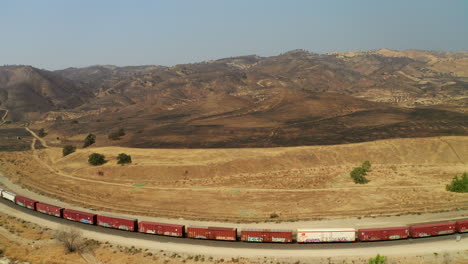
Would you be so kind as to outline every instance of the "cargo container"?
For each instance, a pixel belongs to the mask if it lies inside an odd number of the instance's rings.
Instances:
[[[387,228],[379,228],[359,229],[358,232],[358,237],[359,241],[369,241],[390,240],[403,239],[408,238],[409,234],[409,228],[407,227],[389,227]]]
[[[3,190],[1,194],[2,196],[2,198],[6,199],[12,202],[16,202],[15,201],[16,194],[13,193],[8,191]]]
[[[330,228],[326,229],[297,229],[297,243],[312,243],[333,242],[351,242],[355,241],[355,229],[351,228]]]
[[[243,229],[241,232],[241,240],[248,242],[270,242],[287,243],[291,243],[292,241],[293,234],[292,230],[282,230],[260,229]]]
[[[48,204],[39,202],[36,205],[36,210],[39,212],[50,215],[58,217],[62,217],[63,213],[63,208]]]
[[[68,209],[64,209],[63,212],[63,218],[73,221],[82,222],[80,223],[90,224],[94,225],[96,222],[96,214],[89,213],[75,210]]]
[[[185,227],[184,225],[161,223],[154,222],[140,221],[138,224],[138,232],[153,234],[179,237],[183,237],[184,233]]]
[[[29,209],[36,210],[36,205],[37,201],[23,196],[17,195],[15,199],[16,204],[21,205],[19,206],[25,207]]]
[[[466,220],[460,220],[456,222],[456,231],[459,232],[468,232],[468,219]]]
[[[116,217],[105,215],[97,215],[97,225],[105,227],[118,229],[130,231],[136,231],[137,229],[137,219],[128,218]]]
[[[235,228],[213,227],[197,226],[192,226],[187,228],[187,237],[191,238],[206,239],[221,240],[232,241],[236,241],[237,239],[237,229]]]
[[[453,222],[439,222],[441,223],[419,224],[411,225],[409,228],[411,236],[411,237],[415,238],[420,237],[434,236],[441,235],[451,234],[455,232],[455,223]]]

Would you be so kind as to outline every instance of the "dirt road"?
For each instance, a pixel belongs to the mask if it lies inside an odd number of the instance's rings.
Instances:
[[[468,249],[468,234],[462,235],[462,239],[457,242],[454,236],[449,236],[430,238],[395,241],[380,243],[323,244],[308,244],[304,245],[290,244],[259,244],[209,241],[166,237],[135,233],[103,228],[95,226],[90,226],[44,215],[28,209],[18,208],[13,204],[2,200],[0,204],[0,209],[3,213],[53,229],[58,229],[67,224],[72,224],[82,229],[84,236],[101,241],[107,241],[126,246],[134,246],[138,248],[145,248],[192,254],[235,257],[258,257],[263,256],[279,258],[290,258],[294,256],[298,258],[321,257],[327,257],[360,256],[365,257],[374,256],[378,253],[388,256],[410,256],[435,252],[451,252],[464,250]]]
[[[6,121],[7,115],[8,117],[9,110],[5,109],[0,109],[0,110],[4,110],[5,112],[1,119],[0,124],[0,126],[4,124]]]

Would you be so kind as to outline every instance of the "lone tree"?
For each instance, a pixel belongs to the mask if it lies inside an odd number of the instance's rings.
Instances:
[[[38,133],[38,136],[41,137],[41,138],[46,136],[48,134],[46,133],[44,128],[41,128]]]
[[[117,163],[120,164],[125,164],[132,163],[132,161],[131,156],[124,153],[120,153],[117,157]]]
[[[78,229],[74,227],[70,226],[58,230],[55,234],[55,238],[63,244],[68,253],[77,252],[81,252],[85,249],[86,245],[85,241],[82,237],[82,232]]]
[[[91,165],[95,165],[95,166],[104,164],[106,162],[105,157],[104,155],[98,153],[94,153],[90,155],[89,156],[88,161]]]
[[[91,134],[88,134],[84,141],[84,143],[83,147],[85,148],[95,143],[96,137],[94,134],[90,133]]]
[[[365,177],[367,174],[366,170],[364,168],[360,167],[356,167],[350,174],[350,175],[353,179],[353,181],[357,184],[364,184],[369,182],[369,180]]]
[[[112,132],[108,135],[108,138],[112,140],[119,140],[120,138],[121,137],[125,135],[125,132],[123,128],[120,128],[119,130]]]
[[[63,147],[63,156],[66,156],[76,151],[76,147],[72,145],[67,145]]]
[[[466,171],[460,178],[457,176],[455,176],[450,184],[446,185],[446,190],[448,191],[455,192],[464,193],[468,192],[468,174]]]

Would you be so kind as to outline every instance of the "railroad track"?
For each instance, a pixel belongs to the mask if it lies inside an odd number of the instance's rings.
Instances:
[[[468,233],[446,235],[433,237],[419,238],[413,238],[400,240],[369,242],[339,243],[321,243],[299,244],[267,243],[253,243],[224,241],[206,240],[172,237],[162,236],[105,228],[99,226],[89,225],[71,221],[64,219],[43,214],[26,208],[20,207],[15,204],[0,198],[0,207],[5,206],[11,209],[22,212],[35,218],[38,218],[59,224],[73,226],[80,229],[97,233],[110,235],[126,239],[137,239],[149,242],[176,243],[185,246],[205,246],[218,248],[241,249],[278,250],[307,250],[340,249],[368,249],[385,246],[395,247],[396,246],[405,246],[417,244],[429,244],[438,241],[455,241],[458,235],[461,240],[468,240]]]

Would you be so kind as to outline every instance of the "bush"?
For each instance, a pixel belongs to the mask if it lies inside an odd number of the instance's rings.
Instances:
[[[373,258],[370,258],[368,263],[371,264],[385,264],[387,260],[388,259],[384,256],[379,255],[381,254],[377,254],[377,256]]]
[[[350,174],[350,175],[353,179],[353,181],[357,184],[364,184],[369,182],[369,180],[367,180],[365,176],[367,175],[367,173],[365,169],[361,167],[356,167]]]
[[[365,172],[370,172],[371,168],[371,164],[370,161],[367,161],[363,162],[363,163],[361,167],[365,170],[367,171]]]
[[[460,178],[457,176],[454,177],[451,183],[446,185],[446,189],[447,191],[463,193],[468,192],[468,174],[466,171]]]
[[[94,153],[90,155],[89,156],[88,161],[91,165],[95,165],[95,166],[104,164],[106,162],[105,157],[104,155],[98,153]]]
[[[120,164],[125,164],[132,163],[132,161],[131,156],[124,153],[120,153],[117,158],[118,159],[117,163]]]
[[[84,141],[84,143],[83,147],[85,148],[95,143],[96,137],[94,134],[90,133],[91,134],[88,134]]]
[[[111,132],[108,136],[108,138],[112,140],[116,140],[121,139],[119,138],[125,135],[125,132],[123,128],[122,128],[117,131]]]
[[[63,156],[66,156],[76,151],[76,147],[71,145],[67,145],[63,147]]]
[[[55,238],[63,244],[68,253],[77,252],[82,252],[84,249],[86,245],[82,237],[82,234],[80,230],[74,227],[68,226],[70,227],[63,228],[59,230],[55,233]]]
[[[38,133],[38,136],[41,137],[41,138],[46,136],[47,134],[44,129],[45,128],[41,128]]]

